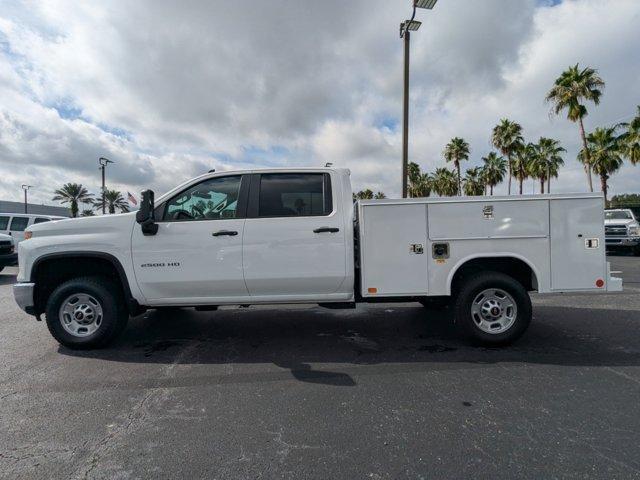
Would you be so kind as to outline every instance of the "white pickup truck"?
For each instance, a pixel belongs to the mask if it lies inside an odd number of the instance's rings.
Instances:
[[[532,311],[529,293],[621,291],[622,280],[611,276],[605,256],[603,198],[598,194],[381,200],[353,202],[349,170],[338,168],[297,168],[208,173],[182,184],[154,201],[153,191],[144,191],[139,212],[59,221],[30,226],[19,248],[19,272],[13,295],[22,309],[38,318],[44,313],[50,333],[62,344],[75,349],[104,346],[125,328],[128,318],[150,308],[180,306],[211,310],[223,305],[312,303],[331,308],[354,308],[357,302],[422,302],[451,300],[455,322],[462,332],[476,342],[502,346],[521,336],[531,321]]]
[[[605,239],[607,247],[613,249],[627,249],[636,256],[640,256],[640,226],[631,209],[609,209],[605,211]]]

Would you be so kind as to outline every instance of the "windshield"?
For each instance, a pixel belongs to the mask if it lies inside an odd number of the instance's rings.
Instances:
[[[605,214],[605,219],[609,220],[610,219],[617,219],[622,220],[631,219],[633,218],[630,212],[626,211],[606,211]]]

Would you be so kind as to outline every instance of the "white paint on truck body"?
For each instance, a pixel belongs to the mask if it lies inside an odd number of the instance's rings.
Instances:
[[[558,195],[530,195],[503,197],[461,197],[394,200],[366,200],[358,202],[358,212],[361,273],[361,293],[363,297],[403,296],[420,292],[430,296],[450,295],[452,282],[457,270],[468,261],[479,258],[516,258],[527,264],[534,273],[533,283],[539,293],[618,290],[622,285],[616,280],[610,284],[604,246],[603,197],[599,194],[562,194]],[[433,258],[432,249],[437,244],[447,244],[448,258]],[[421,244],[423,253],[417,253],[411,246]],[[604,282],[599,288],[598,279]]]

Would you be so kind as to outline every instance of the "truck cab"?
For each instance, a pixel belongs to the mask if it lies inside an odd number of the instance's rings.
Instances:
[[[640,256],[640,227],[639,223],[631,209],[607,209],[605,212],[605,230],[606,244],[607,248],[616,249],[624,249],[628,250],[636,256]]]
[[[603,198],[599,194],[382,200],[353,202],[349,170],[334,167],[250,170],[209,173],[186,182],[156,199],[152,191],[143,192],[139,212],[59,221],[30,226],[19,246],[19,272],[13,295],[23,310],[39,318],[44,314],[51,333],[60,343],[72,348],[92,348],[107,345],[125,326],[128,318],[148,309],[176,306],[213,310],[222,305],[246,305],[310,303],[332,308],[352,308],[359,302],[429,302],[436,299],[450,301],[457,324],[466,336],[489,345],[507,344],[523,334],[531,319],[530,293],[618,291],[622,288],[621,280],[610,276],[604,253]]]

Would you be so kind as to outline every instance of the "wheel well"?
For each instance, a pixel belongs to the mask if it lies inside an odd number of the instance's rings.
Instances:
[[[451,293],[458,291],[463,281],[470,276],[476,273],[486,271],[493,271],[502,273],[510,276],[523,285],[527,291],[533,291],[538,289],[538,283],[535,273],[529,265],[524,261],[514,257],[486,257],[472,259],[461,265],[454,274],[451,285]]]
[[[56,287],[62,283],[71,279],[83,276],[103,276],[110,279],[119,286],[125,299],[131,299],[131,295],[125,278],[123,278],[124,272],[119,272],[117,260],[99,256],[66,255],[43,259],[35,265],[30,280],[35,283],[34,301],[36,313],[43,313],[46,307],[47,300]]]

